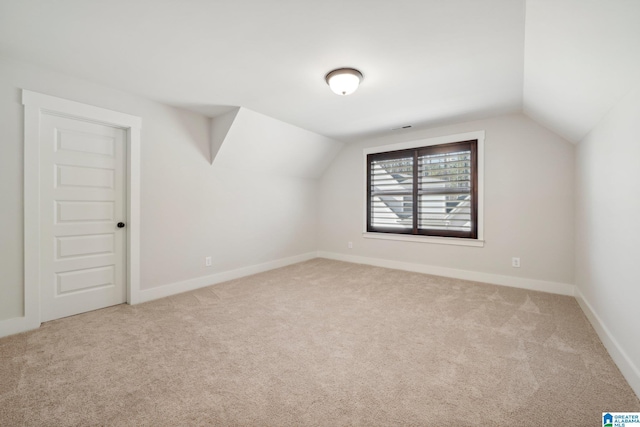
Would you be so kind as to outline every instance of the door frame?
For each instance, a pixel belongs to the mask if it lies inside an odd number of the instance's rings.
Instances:
[[[126,184],[127,239],[126,243],[127,279],[127,303],[134,304],[140,302],[140,148],[141,118],[131,115],[35,92],[22,89],[22,103],[24,107],[24,319],[28,330],[39,327],[41,323],[40,295],[41,275],[40,252],[41,248],[40,221],[40,120],[43,113],[79,120],[87,121],[123,129],[126,133],[126,149],[127,163],[125,169],[127,175]]]

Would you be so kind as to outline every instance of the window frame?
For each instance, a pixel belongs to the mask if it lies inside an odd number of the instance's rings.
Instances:
[[[411,141],[375,147],[371,147],[363,149],[364,175],[364,204],[363,237],[368,238],[442,244],[449,244],[467,246],[484,246],[484,220],[483,216],[484,196],[484,147],[485,131],[480,131]],[[370,164],[368,160],[369,155],[395,152],[391,155],[401,157],[411,152],[417,157],[419,151],[428,151],[430,147],[462,143],[476,140],[475,160],[476,166],[475,186],[471,189],[477,200],[474,216],[475,237],[461,237],[460,233],[416,232],[415,227],[404,230],[393,229],[383,230],[369,230],[370,208]],[[413,197],[416,201],[417,185],[413,185]],[[414,203],[414,217],[418,204]],[[414,171],[414,184],[415,180],[416,171]],[[449,234],[446,236],[435,234]],[[418,150],[422,148],[426,150]]]

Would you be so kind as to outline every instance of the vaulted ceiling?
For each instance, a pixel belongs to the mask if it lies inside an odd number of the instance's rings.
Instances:
[[[573,142],[579,141],[622,96],[639,83],[640,65],[640,1],[634,0],[340,0],[187,0],[183,1],[117,0],[94,2],[83,0],[0,0],[0,54],[214,117],[238,105],[327,136],[346,141],[381,134],[403,125],[430,126],[521,111]],[[323,80],[329,70],[345,66],[358,68],[366,77],[359,91],[345,98],[332,94]]]

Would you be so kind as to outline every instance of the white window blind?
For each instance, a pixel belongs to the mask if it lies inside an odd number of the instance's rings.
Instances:
[[[413,157],[401,157],[392,159],[372,160],[370,176],[371,182],[371,222],[377,226],[404,229],[413,229]]]

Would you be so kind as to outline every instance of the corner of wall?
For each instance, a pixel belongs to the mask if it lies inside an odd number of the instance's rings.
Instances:
[[[216,117],[210,119],[210,136],[211,140],[210,155],[210,163],[213,164],[215,159],[227,136],[240,110],[240,106],[233,109],[233,110]]]

